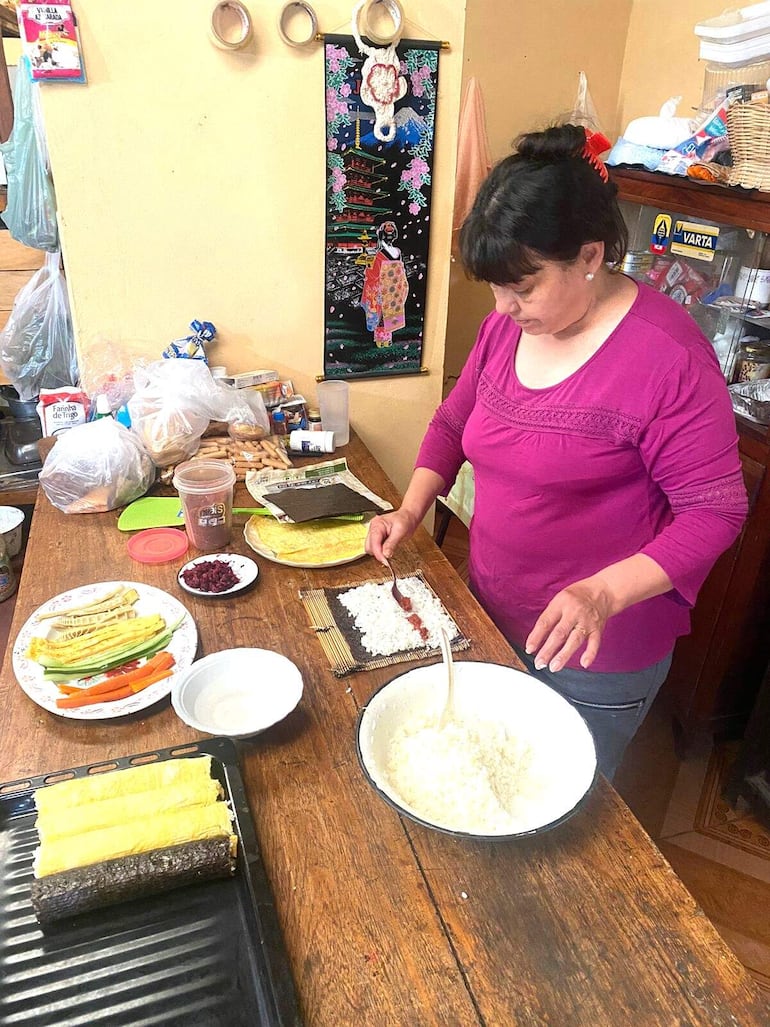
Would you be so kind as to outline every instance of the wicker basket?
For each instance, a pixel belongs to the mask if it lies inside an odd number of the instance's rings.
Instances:
[[[770,191],[770,105],[751,103],[734,103],[727,112],[727,126],[733,165],[729,175],[728,185]]]

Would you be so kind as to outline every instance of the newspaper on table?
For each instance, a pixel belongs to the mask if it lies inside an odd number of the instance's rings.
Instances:
[[[245,483],[248,490],[254,499],[272,513],[280,523],[298,523],[280,507],[268,498],[284,491],[301,489],[310,491],[330,488],[336,486],[344,486],[370,502],[380,511],[384,512],[393,509],[392,505],[368,489],[349,469],[345,457],[302,468],[293,467],[282,470],[273,470],[269,469],[250,471],[246,474]]]

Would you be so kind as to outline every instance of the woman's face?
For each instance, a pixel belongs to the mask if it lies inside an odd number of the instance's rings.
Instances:
[[[505,285],[491,285],[497,312],[509,316],[528,335],[557,335],[573,326],[585,316],[592,304],[596,294],[597,282],[586,278],[587,271],[595,272],[597,268],[594,261],[585,260],[582,252],[574,262],[545,261],[540,269],[516,283]]]

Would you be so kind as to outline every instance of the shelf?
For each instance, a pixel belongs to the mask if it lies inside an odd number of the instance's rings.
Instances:
[[[618,199],[645,205],[655,205],[667,210],[673,210],[691,217],[701,217],[711,221],[725,222],[756,231],[770,232],[770,193],[761,191],[715,185],[704,185],[685,177],[608,166],[609,178],[618,186]]]
[[[0,28],[2,33],[2,37],[7,38],[19,38],[19,31],[17,17],[15,12],[4,6],[0,6]]]

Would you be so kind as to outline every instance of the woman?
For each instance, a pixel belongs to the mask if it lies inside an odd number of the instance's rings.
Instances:
[[[520,137],[516,152],[496,166],[485,181],[461,232],[461,255],[470,275],[491,285],[496,309],[485,320],[459,380],[429,425],[401,508],[372,520],[366,549],[382,561],[417,528],[438,495],[447,493],[464,458],[472,463],[477,486],[468,565],[472,590],[528,667],[577,706],[594,732],[601,770],[610,778],[668,671],[676,637],[689,632],[689,611],[714,560],[737,538],[747,510],[731,402],[713,350],[690,316],[672,300],[611,269],[625,253],[626,229],[605,171],[588,154],[584,128],[568,125]]]

